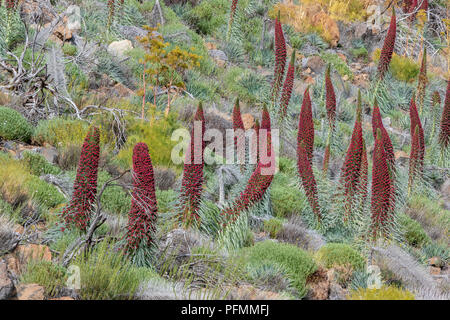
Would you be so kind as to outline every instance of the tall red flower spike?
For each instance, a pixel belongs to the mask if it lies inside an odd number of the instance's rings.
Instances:
[[[408,13],[410,11],[410,7],[412,4],[412,0],[403,0],[402,7],[403,7],[403,11],[404,13]]]
[[[232,0],[230,10],[229,24],[228,35],[229,36],[231,31],[232,25],[234,21],[234,17],[236,12],[238,0]]]
[[[204,159],[203,155],[205,144],[203,138],[205,131],[205,121],[202,103],[199,103],[197,111],[194,117],[193,126],[191,132],[191,136],[190,147],[186,153],[182,182],[182,189],[181,189],[183,201],[183,222],[191,223],[192,219],[191,218],[199,219],[198,212],[203,185],[204,176],[203,175]],[[196,123],[200,122],[201,128],[201,132],[198,132],[198,127]]]
[[[440,128],[439,141],[443,149],[446,149],[450,143],[450,78],[447,82],[446,96],[445,97],[443,110],[442,115]]]
[[[66,225],[70,226],[74,226],[81,230],[86,230],[90,220],[93,209],[93,205],[96,199],[97,191],[97,180],[98,168],[100,149],[99,145],[100,137],[99,131],[97,127],[91,127],[84,141],[78,165],[77,172],[74,184],[74,191],[71,199],[69,203],[63,210],[63,215]]]
[[[325,174],[329,171],[328,170],[330,155],[330,145],[328,142],[327,145],[326,144],[324,152],[323,167],[323,171]]]
[[[266,139],[262,139],[261,143],[266,143],[267,149],[267,155],[269,159],[268,163],[263,163],[258,159],[258,164],[255,170],[252,174],[245,189],[232,204],[232,205],[224,209],[221,214],[228,222],[232,222],[237,219],[240,213],[248,209],[262,199],[266,191],[270,185],[274,174],[275,154],[273,148],[271,138],[271,131],[270,116],[265,106],[264,108],[262,118],[262,122],[261,129],[266,129],[267,135]],[[259,129],[257,131],[259,135]]]
[[[282,94],[281,93],[280,117],[283,118],[285,117],[287,113],[287,109],[290,101],[294,82],[295,62],[295,54],[296,54],[295,50],[293,50],[291,58],[288,69],[283,87]]]
[[[363,142],[361,118],[362,114],[360,97],[359,93],[358,99],[358,103],[355,122],[350,144],[347,151],[344,163],[341,170],[340,182],[344,189],[344,194],[346,205],[346,216],[351,213],[352,204],[356,194],[358,193],[361,174],[361,168],[363,148]]]
[[[396,19],[395,10],[393,6],[393,11],[391,19],[389,28],[382,48],[378,65],[378,78],[383,79],[387,70],[388,70],[389,66],[393,53],[395,44],[396,34]]]
[[[420,147],[420,139],[419,126],[417,125],[414,130],[414,133],[411,139],[412,141],[410,156],[409,167],[409,189],[412,186],[417,175],[421,175],[423,169],[422,167],[422,163],[420,157],[421,148]]]
[[[297,142],[297,148],[303,142],[306,152],[308,160],[312,166],[313,151],[314,141],[314,125],[312,115],[311,101],[309,93],[309,86],[305,91],[300,113],[299,120]]]
[[[360,179],[358,185],[358,192],[360,195],[361,199],[361,203],[360,207],[364,204],[368,194],[368,160],[367,156],[366,145],[364,139],[363,140],[363,145],[361,159]]]
[[[376,137],[377,129],[380,129],[381,135],[386,156],[390,165],[391,170],[395,170],[395,158],[394,151],[391,140],[386,129],[384,127],[382,120],[381,113],[376,101],[375,101],[373,110],[372,119],[372,123],[373,135],[375,139]]]
[[[239,103],[239,99],[237,98],[235,102],[235,105],[233,111],[233,128],[235,135],[234,140],[234,144],[237,151],[238,152],[242,150],[244,153],[243,155],[238,155],[238,159],[240,159],[239,156],[244,156],[245,158],[245,134],[244,136],[245,128],[242,120]]]
[[[280,19],[280,12],[278,12],[278,15],[275,21],[275,60],[274,81],[272,87],[272,95],[275,102],[278,98],[279,91],[281,86],[284,75],[285,66],[286,62],[286,44],[281,24]]]
[[[411,100],[410,105],[410,133],[411,139],[413,138],[415,131],[416,126],[418,126],[419,149],[418,158],[421,166],[423,165],[425,153],[425,144],[424,133],[419,116],[418,114],[416,105],[413,97]]]
[[[298,144],[297,152],[298,156],[297,162],[298,172],[301,179],[302,185],[312,210],[320,222],[321,216],[320,209],[318,200],[317,187],[316,181],[314,175],[310,162],[308,158],[308,154],[307,150],[303,141]]]
[[[127,251],[133,251],[138,249],[141,245],[148,246],[153,242],[153,235],[156,230],[157,210],[157,202],[156,198],[153,168],[151,158],[149,154],[148,147],[145,143],[137,143],[133,150],[133,186],[131,207],[129,213],[126,237],[127,241]]]
[[[259,161],[259,133],[260,127],[259,120],[255,118],[255,122],[253,127],[255,136],[254,135],[254,139],[252,147],[253,148],[252,151],[254,153],[256,162],[257,164]]]
[[[419,110],[421,115],[422,113],[424,103],[426,86],[428,81],[427,76],[427,68],[426,63],[427,65],[426,54],[426,47],[424,47],[423,55],[422,60],[420,71],[418,79],[417,96],[417,101],[419,105]]]
[[[385,236],[386,227],[392,222],[392,218],[394,206],[394,202],[392,198],[394,186],[388,164],[387,158],[385,153],[380,128],[377,132],[373,154],[372,183],[371,214],[371,231],[372,239],[375,240],[381,232]]]
[[[330,73],[330,65],[328,65],[325,76],[326,99],[326,106],[327,116],[330,124],[330,128],[334,128],[336,116],[336,98],[334,88],[331,80]]]

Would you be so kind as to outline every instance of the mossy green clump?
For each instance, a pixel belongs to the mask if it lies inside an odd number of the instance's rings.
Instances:
[[[6,140],[16,140],[25,142],[29,142],[30,139],[33,132],[33,128],[29,122],[17,111],[7,107],[0,106],[0,138]]]
[[[21,278],[21,283],[34,283],[44,287],[44,291],[45,295],[52,297],[58,294],[59,290],[63,289],[66,285],[67,277],[68,277],[66,269],[58,265],[48,261],[35,261],[31,260],[27,265],[26,271],[24,273]]]
[[[306,280],[308,276],[316,271],[317,267],[311,255],[294,245],[266,240],[268,241],[258,242],[253,247],[245,248],[244,247],[243,252],[246,256],[247,262],[251,264],[260,263],[273,263],[278,265],[284,269],[292,280],[293,282],[293,286],[298,290],[298,294],[301,298],[307,293]]]
[[[226,14],[229,8],[229,2],[225,0],[211,0],[209,1],[203,1],[194,7],[189,11],[185,13],[184,17],[188,22],[198,33],[207,35],[214,34],[221,26],[226,25],[227,21]]]
[[[157,189],[156,191],[156,195],[158,208],[158,212],[162,213],[169,212],[178,197],[178,195],[176,191],[171,189],[167,190],[161,190]]]
[[[399,222],[405,238],[408,244],[415,247],[421,247],[431,242],[431,239],[424,230],[420,223],[405,214],[401,214],[399,217]]]
[[[398,80],[406,82],[411,82],[415,81],[420,71],[420,65],[415,61],[407,57],[400,56],[395,53],[394,52],[390,64],[390,70],[393,76]],[[380,55],[380,49],[376,49],[373,54],[373,61],[378,62]]]
[[[117,300],[132,299],[139,287],[139,284],[144,280],[155,276],[155,274],[151,269],[145,268],[138,268],[131,265],[126,256],[120,252],[116,252],[113,248],[113,244],[105,240],[94,249],[78,256],[73,264],[80,268],[81,284],[81,288],[79,292],[81,299],[86,300]]]
[[[174,167],[174,164],[171,158],[171,153],[173,148],[179,141],[172,141],[171,138],[173,131],[180,127],[177,123],[174,116],[171,113],[168,118],[159,120],[151,125],[150,123],[137,120],[130,121],[128,129],[128,134],[127,141],[117,156],[116,159],[117,164],[124,168],[130,168],[132,164],[132,156],[134,145],[139,142],[143,142],[147,144],[149,148],[149,153],[151,157],[152,163],[155,166]]]
[[[335,70],[342,76],[340,77],[347,76],[351,81],[354,77],[353,73],[350,68],[344,60],[336,54],[327,52],[323,52],[320,56],[327,64],[331,64],[333,70]]]
[[[272,204],[273,212],[276,217],[284,218],[290,215],[295,214],[300,214],[307,205],[306,199],[304,193],[300,191],[300,189],[290,184],[289,178],[287,174],[282,173],[278,173],[274,178],[270,188],[270,192]]]
[[[57,206],[66,202],[66,198],[62,195],[56,187],[42,180],[35,176],[31,176],[27,180],[25,184],[28,191],[28,195],[37,202],[37,203],[45,208],[53,208]]]
[[[332,268],[338,266],[351,266],[355,270],[361,270],[366,266],[366,261],[362,255],[357,251],[350,246],[346,244],[338,243],[328,243],[320,248],[316,253],[316,259],[318,263],[322,265],[326,268]]]
[[[22,160],[29,169],[32,174],[38,176],[45,174],[53,174],[55,175],[61,173],[61,169],[55,166],[50,163],[41,155],[35,152],[27,151],[22,153]]]
[[[33,135],[32,140],[36,143],[40,145],[47,143],[56,147],[66,147],[72,145],[82,145],[85,137],[86,137],[89,127],[89,123],[85,121],[60,118],[53,118],[55,119],[44,120],[38,123]],[[111,132],[107,132],[100,127],[100,139],[101,143],[110,140],[107,138],[111,136]]]
[[[77,52],[77,48],[76,46],[69,43],[65,42],[63,46],[62,45],[62,50],[65,55],[71,56],[75,56]]]
[[[369,288],[363,289],[361,288],[357,290],[351,291],[348,297],[347,296],[348,300],[414,300],[415,298],[414,294],[406,290],[403,290],[394,286],[383,286],[379,289],[367,289]]]
[[[281,219],[275,218],[271,218],[273,219],[265,220],[264,223],[264,231],[268,233],[269,233],[270,237],[272,238],[276,238],[279,232],[282,230],[283,226],[283,222]]]

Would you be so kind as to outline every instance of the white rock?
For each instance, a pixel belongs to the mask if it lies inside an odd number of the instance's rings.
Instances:
[[[67,18],[68,16],[67,27],[71,32],[76,32],[81,30],[81,18],[80,7],[76,5],[71,5],[67,8],[66,12]]]
[[[108,53],[115,56],[119,58],[125,58],[125,52],[134,48],[131,41],[129,40],[122,40],[120,41],[115,41],[110,44],[107,49]]]

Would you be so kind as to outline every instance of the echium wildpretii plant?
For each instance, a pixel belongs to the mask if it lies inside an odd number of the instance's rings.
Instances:
[[[381,129],[377,129],[373,154],[372,177],[371,210],[371,218],[370,229],[367,240],[375,242],[378,239],[390,238],[394,223],[395,207],[395,185],[393,179],[393,173],[390,171],[381,133]]]
[[[420,70],[418,78],[418,84],[416,93],[417,101],[418,105],[419,103],[419,114],[422,115],[423,113],[423,108],[425,97],[426,91],[426,87],[428,82],[427,75],[427,66],[426,47],[424,47],[422,61]]]
[[[312,168],[311,163],[308,158],[308,152],[306,148],[303,139],[297,144],[297,167],[300,180],[308,201],[312,211],[319,222],[322,217],[319,204],[318,197],[317,185]]]
[[[245,139],[245,129],[242,118],[240,108],[239,102],[239,98],[237,98],[234,105],[232,118],[233,124],[233,128],[235,135],[234,140],[235,152],[236,150],[235,156],[238,161],[242,163],[242,159],[244,159],[246,151],[245,148],[246,144]],[[243,166],[240,167],[243,169]]]
[[[425,144],[424,133],[420,118],[417,109],[414,96],[413,96],[410,102],[410,136],[413,137],[414,135],[416,126],[418,127],[419,133],[419,149],[420,147],[419,154],[418,153],[420,163],[423,165],[424,160],[425,156]]]
[[[69,227],[75,227],[81,230],[85,231],[88,227],[97,193],[97,179],[99,159],[100,149],[99,145],[100,139],[99,129],[96,127],[91,127],[85,139],[82,147],[81,154],[78,165],[77,172],[74,184],[74,189],[72,197],[68,205],[64,208],[62,213],[65,223]]]
[[[386,36],[384,42],[381,52],[377,70],[379,79],[383,79],[389,67],[392,57],[395,45],[396,35],[396,19],[395,10],[393,6],[393,10],[389,28]]]
[[[202,103],[200,102],[193,120],[190,143],[185,156],[185,160],[183,174],[181,190],[181,198],[182,204],[181,213],[181,217],[182,222],[188,225],[198,220],[198,211],[202,193],[204,178],[203,174],[204,162],[204,155],[203,155],[205,144],[203,138],[205,131],[205,121]]]
[[[295,48],[292,53],[290,62],[288,68],[281,95],[280,102],[280,118],[283,119],[286,117],[287,113],[287,109],[291,98],[294,81],[295,67],[295,57],[296,53]]]
[[[334,88],[331,80],[330,73],[330,65],[328,65],[325,75],[325,81],[326,99],[325,103],[328,121],[329,123],[329,130],[326,143],[324,154],[323,167],[323,171],[325,174],[328,172],[328,168],[330,156],[330,146],[335,126],[336,112],[336,98]]]
[[[430,141],[434,141],[434,135],[436,131],[438,115],[439,111],[440,111],[441,99],[440,95],[438,91],[434,91],[432,95],[431,108],[432,125],[430,137]]]
[[[148,146],[144,143],[137,143],[133,150],[133,186],[131,207],[129,212],[127,230],[125,251],[131,256],[133,261],[139,265],[147,265],[151,256],[149,255],[154,242],[154,235],[156,231],[157,209],[157,201],[155,191],[155,186],[153,168],[151,158],[149,154]]]
[[[232,0],[231,3],[230,11],[230,15],[228,23],[227,40],[228,41],[230,40],[231,32],[236,12],[238,1],[239,0]]]
[[[298,128],[297,143],[298,147],[302,142],[305,149],[306,155],[311,167],[312,167],[313,150],[314,142],[314,124],[312,114],[312,110],[311,101],[309,93],[309,86],[305,91],[301,108],[300,112]]]
[[[414,180],[421,177],[423,169],[425,152],[425,142],[424,133],[417,109],[413,96],[410,103],[410,123],[411,149],[410,159],[409,176],[408,193],[410,193],[414,184]]]
[[[362,164],[363,149],[362,120],[362,114],[361,97],[359,91],[356,114],[356,118],[351,139],[341,171],[340,182],[345,203],[344,208],[345,208],[344,221],[348,219],[357,204],[356,201],[360,188]]]
[[[270,116],[266,107],[264,107],[262,114],[262,121],[261,128],[257,131],[267,135],[259,138],[264,138],[260,142],[267,147],[266,155],[259,155],[257,166],[248,181],[244,191],[228,206],[220,213],[225,222],[225,226],[233,222],[238,219],[241,213],[250,209],[254,205],[261,200],[269,187],[273,179],[275,164],[275,155],[272,144]]]
[[[383,145],[388,162],[391,168],[391,170],[395,171],[395,158],[393,146],[390,138],[388,133],[383,124],[380,109],[376,100],[375,99],[374,106],[372,116],[372,126],[374,139],[376,138],[377,130],[380,128]]]
[[[447,86],[443,109],[440,126],[439,141],[440,144],[443,150],[447,149],[450,143],[450,79],[448,80],[447,81]]]
[[[287,56],[285,39],[280,19],[280,12],[278,12],[278,15],[275,21],[275,61],[274,78],[272,86],[272,96],[274,103],[278,100],[278,97],[284,75],[285,66],[286,62],[286,54]]]

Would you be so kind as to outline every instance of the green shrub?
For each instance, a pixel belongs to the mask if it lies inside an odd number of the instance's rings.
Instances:
[[[405,214],[401,214],[399,217],[399,221],[401,228],[404,233],[404,236],[408,244],[415,247],[421,247],[431,242],[431,239],[426,233],[420,224],[420,223]]]
[[[23,161],[33,175],[40,176],[44,174],[53,174],[55,175],[61,173],[61,170],[57,167],[48,162],[43,156],[35,152],[26,151],[22,153]]]
[[[420,69],[420,64],[413,60],[407,57],[400,56],[395,53],[394,52],[390,64],[390,70],[393,76],[398,80],[406,82],[413,82],[417,77],[419,73]],[[380,49],[376,49],[373,54],[373,61],[378,62],[380,55]]]
[[[156,195],[158,208],[158,212],[163,213],[168,212],[172,208],[172,204],[174,203],[178,196],[177,192],[171,189],[167,190],[161,190],[157,189],[156,191]]]
[[[17,111],[7,107],[0,106],[0,138],[7,140],[17,140],[25,142],[29,141],[33,132],[33,128],[25,118]]]
[[[307,205],[306,200],[304,193],[300,191],[300,189],[294,186],[289,185],[290,181],[287,175],[282,173],[277,173],[274,178],[270,190],[271,199],[273,211],[275,216],[278,217],[283,218],[293,214],[300,214]]]
[[[364,47],[360,47],[356,48],[352,48],[350,51],[351,55],[356,58],[367,58],[368,56],[368,52],[366,48]]]
[[[328,243],[320,248],[316,253],[316,259],[318,263],[322,265],[326,268],[332,268],[338,266],[351,266],[355,270],[361,270],[365,268],[366,262],[363,256],[357,251],[348,245],[340,243]]]
[[[331,64],[333,70],[335,70],[342,76],[348,75],[346,76],[348,76],[350,80],[353,79],[353,74],[350,68],[345,61],[336,54],[327,52],[325,52],[320,55],[320,56],[326,63]]]
[[[93,250],[78,256],[74,262],[80,269],[81,281],[81,288],[79,292],[81,299],[86,300],[101,300],[132,299],[142,281],[155,274],[150,269],[142,268],[137,268],[131,265],[123,253],[114,251],[109,243],[105,240]]]
[[[225,0],[212,0],[208,1],[203,1],[185,14],[184,17],[193,28],[199,33],[207,35],[215,33],[220,26],[226,25],[227,21],[226,13],[228,12],[229,6],[229,2]]]
[[[350,300],[413,300],[415,299],[414,295],[410,292],[393,286],[383,286],[379,289],[365,289],[361,288],[357,290],[351,291],[349,296],[347,298]]]
[[[180,126],[176,123],[174,116],[170,115],[167,119],[161,119],[151,124],[137,120],[131,120],[128,129],[128,134],[127,141],[117,156],[116,160],[121,167],[128,168],[132,166],[132,153],[135,144],[139,142],[145,142],[148,146],[153,165],[155,166],[174,167],[171,157],[172,148],[178,143],[171,140],[171,136],[174,130]]]
[[[44,287],[44,291],[47,296],[53,296],[57,295],[59,291],[66,285],[67,277],[66,269],[60,266],[48,261],[35,261],[31,260],[27,265],[26,272],[22,275],[21,282],[26,283],[34,283],[40,285]]]
[[[113,184],[107,187],[104,192],[102,196],[101,202],[103,209],[113,214],[117,214],[126,215],[130,209],[131,203],[131,199],[129,195],[124,191],[122,187]],[[112,178],[107,172],[103,171],[99,171],[98,178],[99,191],[105,183]]]
[[[265,241],[256,243],[253,247],[242,249],[247,258],[248,263],[254,264],[257,263],[273,263],[277,264],[284,269],[293,281],[293,285],[298,291],[299,296],[302,297],[306,294],[306,280],[308,276],[316,271],[317,267],[312,258],[307,252],[294,245],[267,240]]]
[[[62,48],[62,50],[65,55],[71,56],[75,56],[77,52],[77,48],[76,46],[69,43],[65,42]]]
[[[272,218],[272,219],[264,221],[264,231],[268,233],[269,233],[271,238],[276,238],[278,234],[282,229],[283,225],[283,221],[279,219],[275,218]]]
[[[65,202],[66,198],[62,195],[56,187],[42,180],[35,176],[30,176],[26,183],[26,188],[27,186],[29,196],[33,199],[40,205],[41,205],[45,208],[53,208]]]

